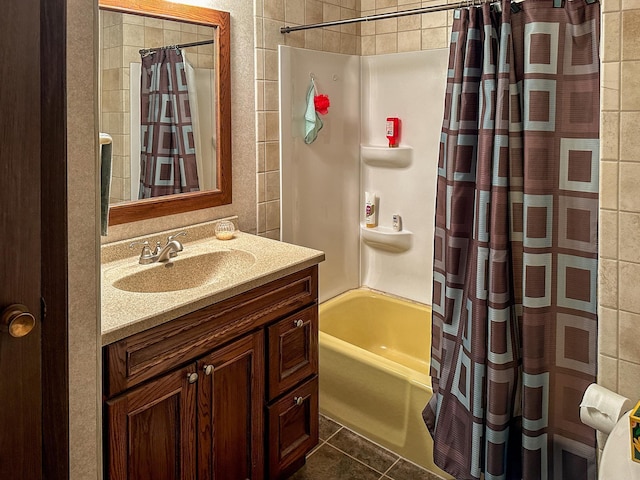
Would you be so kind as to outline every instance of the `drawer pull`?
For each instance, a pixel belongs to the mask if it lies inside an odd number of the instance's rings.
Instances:
[[[214,366],[212,365],[205,365],[203,368],[205,375],[210,375],[212,374],[214,370]]]
[[[298,397],[294,397],[294,404],[298,406],[302,405],[304,401],[304,398],[300,396]]]
[[[191,384],[195,383],[198,379],[198,374],[194,372],[195,373],[191,373],[187,374],[187,378],[189,383]]]
[[[294,323],[294,327],[299,328],[303,326],[304,325],[304,321],[302,319],[298,319],[293,322]]]

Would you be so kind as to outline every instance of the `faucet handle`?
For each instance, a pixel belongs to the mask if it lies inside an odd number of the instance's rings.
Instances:
[[[137,245],[143,245],[143,250],[147,249],[151,249],[150,248],[148,240],[144,240],[146,241],[135,241],[131,243],[130,242],[129,248],[132,248]]]
[[[176,237],[181,236],[186,236],[187,234],[187,232],[186,231],[182,231],[170,236],[167,239],[167,243],[168,243],[174,240]]]
[[[139,263],[144,264],[153,262],[153,255],[148,241],[147,240],[143,241],[138,241],[132,242],[129,246],[130,249],[137,245],[142,245],[143,247],[139,259]]]

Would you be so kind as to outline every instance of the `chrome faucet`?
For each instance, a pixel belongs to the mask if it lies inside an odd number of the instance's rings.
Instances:
[[[139,259],[139,263],[144,265],[159,262],[167,262],[183,250],[183,245],[175,238],[186,234],[185,230],[167,238],[167,242],[165,246],[161,246],[161,242],[157,242],[154,251],[152,252],[148,241],[138,242],[134,242],[130,244],[130,248],[132,248],[136,245],[141,244],[143,247]]]

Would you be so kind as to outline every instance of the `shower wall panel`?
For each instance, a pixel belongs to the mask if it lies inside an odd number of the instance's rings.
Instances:
[[[358,202],[360,187],[359,178],[360,106],[360,57],[279,46],[280,72],[281,226],[281,240],[325,251],[326,259],[320,266],[320,302],[359,286],[359,225]],[[313,76],[319,93],[328,95],[331,105],[327,115],[320,116],[324,126],[314,142],[308,145],[304,142],[304,115],[311,76]]]
[[[398,168],[362,165],[362,193],[360,197],[360,211],[363,212],[364,191],[375,192],[379,198],[378,223],[381,227],[391,227],[393,214],[401,215],[404,229],[413,232],[411,249],[400,253],[390,252],[362,243],[361,258],[361,283],[365,286],[431,305],[435,199],[435,192],[440,135],[443,113],[448,57],[447,49],[362,57],[362,145],[387,146],[385,123],[387,117],[398,117],[402,120],[400,146],[411,146],[412,160],[409,166]]]

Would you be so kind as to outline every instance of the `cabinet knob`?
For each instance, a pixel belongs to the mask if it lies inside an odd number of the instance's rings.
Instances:
[[[212,365],[205,365],[203,368],[205,375],[210,375],[212,374],[214,370],[214,366]]]
[[[25,305],[19,304],[13,304],[2,311],[0,319],[0,328],[5,331],[8,331],[9,335],[17,338],[22,337],[30,333],[35,326],[36,322],[35,317],[30,313]]]
[[[294,326],[297,328],[299,328],[303,326],[304,325],[304,321],[302,319],[298,319],[294,321]]]
[[[294,397],[294,404],[298,406],[302,405],[304,401],[304,398],[300,396],[296,397]]]
[[[191,384],[195,383],[198,379],[198,374],[194,372],[195,373],[191,373],[187,374],[187,378],[189,383]]]

